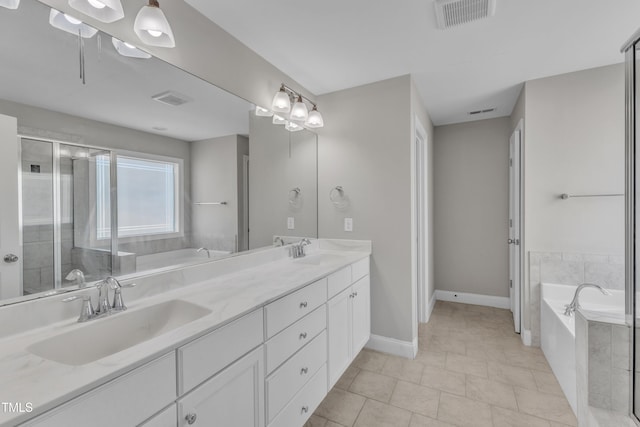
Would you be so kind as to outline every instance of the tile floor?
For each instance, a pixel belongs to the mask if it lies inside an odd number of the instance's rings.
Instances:
[[[447,426],[542,427],[577,426],[576,419],[540,349],[523,346],[519,335],[514,333],[511,313],[507,310],[438,301],[429,322],[420,326],[418,355],[414,361],[365,349],[361,352],[315,412],[305,427],[443,427]]]

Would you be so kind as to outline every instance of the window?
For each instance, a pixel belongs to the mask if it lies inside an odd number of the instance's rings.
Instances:
[[[180,193],[180,160],[176,159],[168,160],[145,156],[146,155],[117,155],[118,238],[172,234],[180,232],[180,211],[179,207]],[[109,170],[110,164],[108,155],[96,158],[97,210],[97,238],[101,240],[110,239],[110,206],[109,199],[110,189]]]

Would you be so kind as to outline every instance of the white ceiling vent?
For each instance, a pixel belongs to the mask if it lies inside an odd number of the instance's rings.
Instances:
[[[494,107],[490,108],[489,108],[478,110],[471,111],[467,114],[474,116],[472,115],[477,115],[490,113],[496,111],[496,108]]]
[[[434,0],[438,28],[445,29],[464,24],[477,20],[493,16],[495,14],[496,0]]]
[[[177,92],[171,91],[167,91],[156,95],[155,94],[152,98],[157,101],[171,106],[179,106],[194,100],[184,95]]]

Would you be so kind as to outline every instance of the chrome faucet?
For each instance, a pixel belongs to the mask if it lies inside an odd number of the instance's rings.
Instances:
[[[197,253],[199,253],[203,251],[206,251],[208,259],[209,257],[210,259],[210,251],[209,249],[205,247],[200,247],[202,248],[197,249]]]
[[[61,300],[64,302],[69,302],[82,299],[83,303],[80,316],[77,321],[81,323],[116,312],[123,311],[127,309],[123,301],[121,290],[123,288],[136,287],[135,283],[125,285],[121,285],[116,278],[110,276],[96,284],[98,291],[98,306],[95,310],[93,306],[90,295],[78,296],[72,296]],[[113,303],[109,304],[109,289],[114,289]]]
[[[65,279],[69,281],[73,281],[73,285],[78,285],[79,288],[83,288],[86,287],[85,275],[84,274],[80,269],[72,269],[68,274],[65,278]]]
[[[280,247],[285,245],[283,238],[279,236],[276,236],[273,240],[273,242],[276,247]]]
[[[564,314],[567,316],[572,316],[576,310],[580,308],[579,299],[579,295],[582,289],[588,287],[592,287],[598,289],[602,294],[607,295],[612,295],[609,291],[598,285],[589,283],[585,283],[578,286],[576,290],[573,298],[570,304],[565,305],[565,310]]]
[[[311,241],[307,238],[303,238],[300,242],[291,246],[289,250],[289,253],[292,258],[298,258],[306,256],[305,247],[309,245],[311,245]]]

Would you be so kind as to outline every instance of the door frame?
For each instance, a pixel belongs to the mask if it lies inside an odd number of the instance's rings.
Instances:
[[[412,288],[413,302],[412,307],[413,315],[414,337],[417,337],[418,324],[427,322],[429,318],[429,311],[430,301],[428,301],[429,281],[430,272],[429,267],[429,203],[428,134],[418,117],[414,115],[414,130],[411,143],[411,165],[412,233],[412,270]]]
[[[508,226],[509,246],[509,284],[510,304],[514,319],[514,329],[516,333],[521,333],[522,329],[524,271],[524,234],[523,230],[524,220],[524,206],[523,151],[524,120],[520,119],[509,140],[509,222]]]
[[[250,210],[249,201],[249,179],[250,155],[243,155],[243,168],[242,172],[243,182],[243,214],[242,212],[243,221],[242,228],[243,226],[242,241],[242,250],[249,250],[249,208]]]

